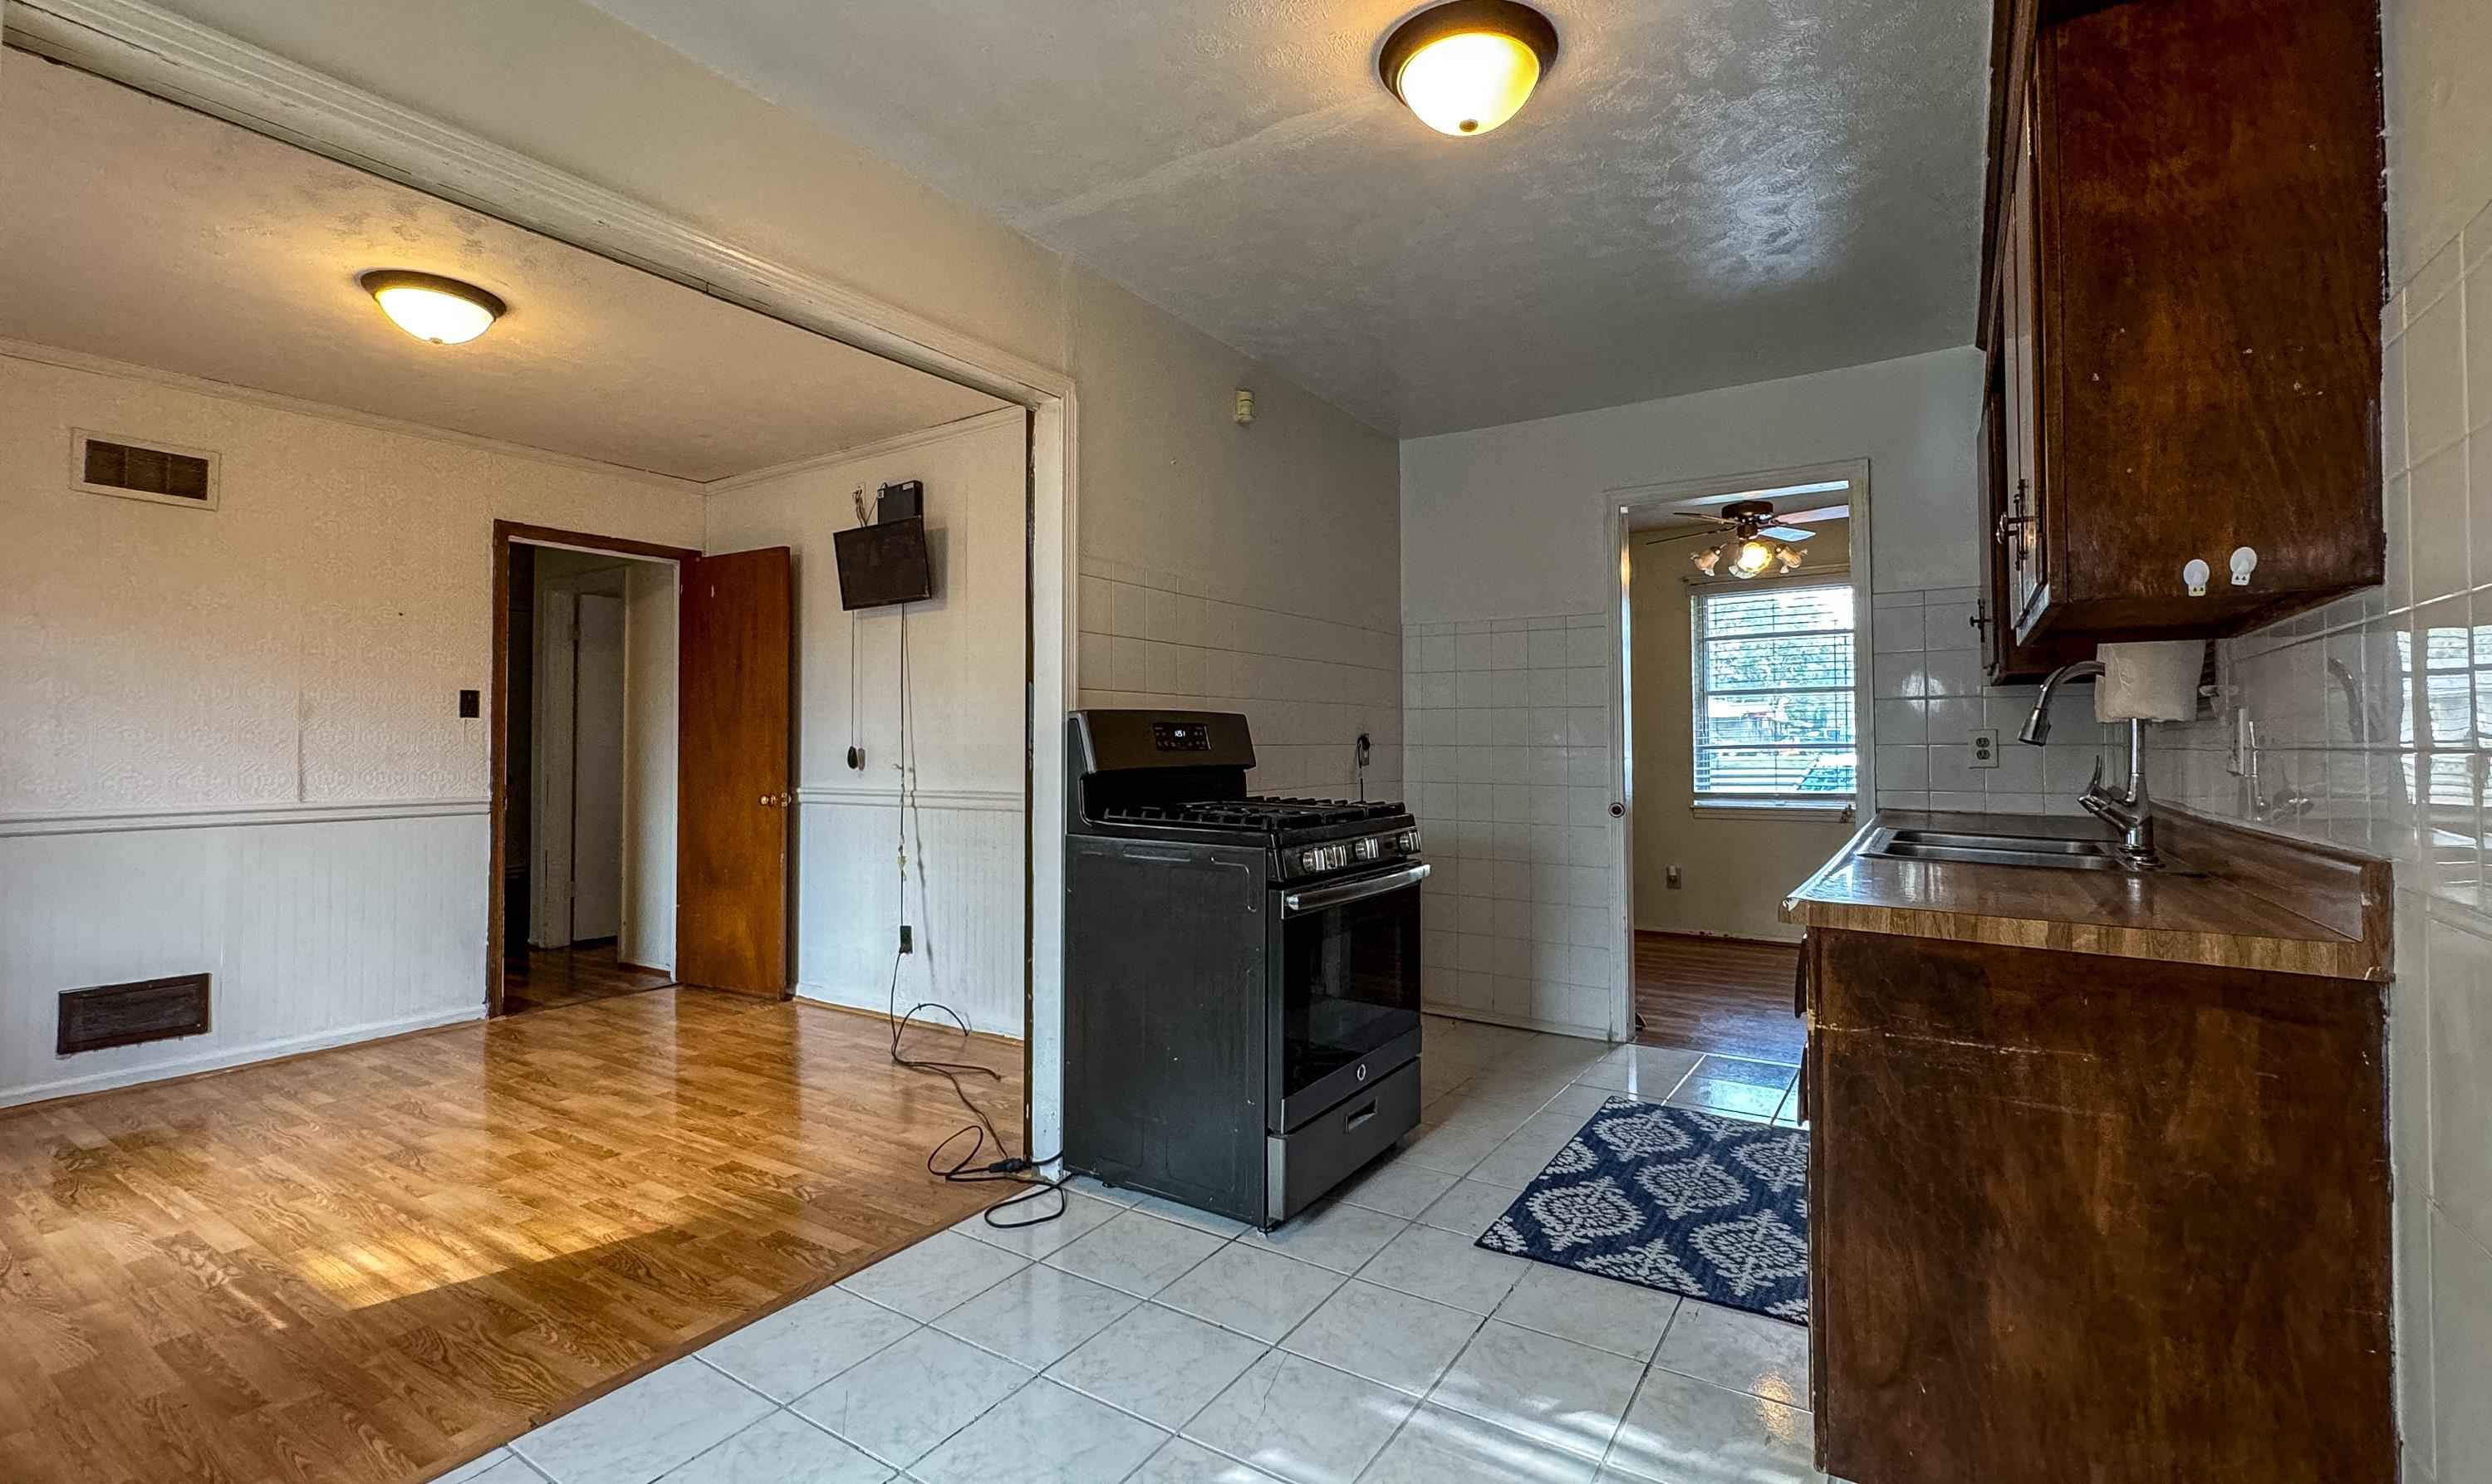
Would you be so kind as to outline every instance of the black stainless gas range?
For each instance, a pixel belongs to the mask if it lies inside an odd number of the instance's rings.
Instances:
[[[1233,714],[1094,709],[1069,720],[1066,937],[1065,1163],[1080,1172],[1268,1228],[1296,1213],[1416,1125],[1420,1101],[1419,882],[1428,875],[1414,819],[1398,804],[1248,797],[1245,773],[1256,761],[1245,717]]]

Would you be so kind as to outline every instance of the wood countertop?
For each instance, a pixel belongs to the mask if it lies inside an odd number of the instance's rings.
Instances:
[[[2034,836],[2115,838],[2107,826],[2090,817],[1882,812],[1782,904],[1781,919],[1801,926],[2381,982],[2391,978],[2389,868],[2385,861],[2328,846],[2270,835],[2180,809],[2157,807],[2157,838],[2168,869],[2140,875],[1872,857],[1858,854],[1876,828],[1920,828]]]

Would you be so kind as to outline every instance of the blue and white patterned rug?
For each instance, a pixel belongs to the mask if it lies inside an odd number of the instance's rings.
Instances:
[[[1475,1245],[1805,1324],[1808,1321],[1807,1131],[1614,1097],[1576,1135]]]

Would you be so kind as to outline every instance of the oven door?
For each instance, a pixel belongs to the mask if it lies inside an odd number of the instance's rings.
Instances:
[[[1418,1054],[1420,1027],[1420,884],[1431,868],[1413,862],[1360,876],[1276,890],[1274,974],[1273,1132],[1288,1132]]]

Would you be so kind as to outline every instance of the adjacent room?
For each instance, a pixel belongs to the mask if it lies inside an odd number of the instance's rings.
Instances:
[[[1026,416],[1022,408],[171,103],[13,49],[1,54],[0,369],[9,455],[12,720],[6,742],[8,934],[0,1164],[25,1226],[11,1228],[9,1477],[93,1467],[134,1477],[428,1477],[557,1410],[963,1218],[994,1193],[932,1176],[928,1160],[964,1124],[1025,1150],[1023,926]],[[917,557],[913,572],[841,556],[859,532]]]
[[[2479,0],[1409,0],[1392,5],[583,0],[6,0],[0,7],[0,1484],[2486,1484],[2492,1469],[2492,821],[2483,695],[2492,667],[2492,23]]]

